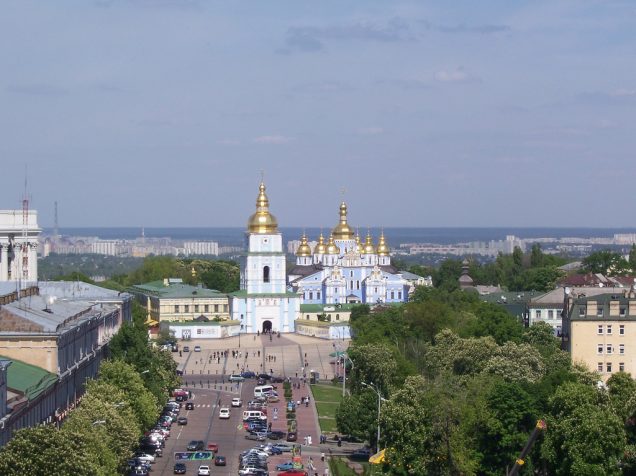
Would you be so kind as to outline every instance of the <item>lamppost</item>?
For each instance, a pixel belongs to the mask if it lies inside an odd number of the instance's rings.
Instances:
[[[241,345],[241,335],[243,328],[243,324],[241,324],[240,326],[239,335],[238,346],[240,349]]]
[[[346,383],[346,363],[345,359],[349,360],[352,366],[352,370],[354,367],[354,362],[349,358],[347,353],[339,350],[340,348],[338,343],[333,343],[333,347],[336,351],[336,362],[335,366],[337,372],[339,358],[342,357],[343,371],[343,375],[342,396],[345,397],[346,393],[345,389]]]
[[[377,394],[378,398],[378,404],[377,427],[377,442],[376,451],[379,451],[380,447],[380,422],[381,402],[387,400],[382,397],[379,388],[371,382],[372,383],[361,382],[362,385],[373,390]]]

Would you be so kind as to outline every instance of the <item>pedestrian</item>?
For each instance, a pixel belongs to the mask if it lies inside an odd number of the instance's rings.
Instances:
[[[303,443],[306,447],[308,443],[307,444],[308,440],[307,437],[304,437],[303,439]]]
[[[272,423],[270,421],[268,424],[268,431],[271,431],[272,427]]]
[[[312,438],[309,434],[307,437],[308,445],[311,446],[312,444]]]
[[[323,474],[325,476],[329,476],[330,472],[329,473],[329,468],[327,467],[325,467]]]
[[[321,461],[324,462],[325,460],[325,453],[323,452],[321,452]]]
[[[259,349],[258,351],[258,357],[262,356],[261,355],[261,353]]]

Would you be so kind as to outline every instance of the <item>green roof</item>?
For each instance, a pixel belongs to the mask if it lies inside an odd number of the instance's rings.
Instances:
[[[162,280],[131,286],[128,292],[147,294],[163,298],[184,298],[189,297],[212,298],[220,298],[227,297],[227,295],[215,290],[193,286],[181,283],[172,283],[166,286]]]
[[[26,395],[30,401],[39,395],[57,381],[57,375],[49,372],[39,367],[8,357],[0,356],[0,359],[10,360],[13,363],[8,367],[7,374],[7,385],[10,389],[15,390]]]

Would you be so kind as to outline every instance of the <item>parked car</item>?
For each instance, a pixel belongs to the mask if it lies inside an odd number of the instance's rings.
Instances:
[[[231,376],[230,374],[229,381],[232,382],[243,382],[245,379],[245,377],[241,375],[232,374]]]
[[[274,376],[271,378],[271,382],[274,383],[282,383],[284,382],[284,378],[280,376]]]
[[[369,448],[363,447],[365,448],[360,448],[353,451],[350,455],[350,459],[364,461],[368,461],[370,457],[372,454],[371,450]]]
[[[292,448],[292,445],[288,445],[284,443],[276,443],[271,446],[279,449],[283,452],[291,452]]]
[[[232,399],[231,404],[232,407],[240,407],[242,406],[242,402],[241,398],[236,397]]]
[[[190,352],[190,350],[189,346],[184,346],[182,350],[185,353]]]
[[[294,468],[293,463],[294,462],[289,461],[288,462],[282,463],[277,465],[275,469],[278,471],[287,471]]]
[[[266,433],[250,433],[245,436],[246,439],[256,441],[265,441],[266,439]]]
[[[222,419],[229,419],[230,417],[230,409],[226,407],[222,407],[219,411],[219,418]]]
[[[297,441],[297,433],[295,432],[288,432],[287,434],[286,441],[290,442],[294,442]]]
[[[154,463],[155,461],[155,456],[142,452],[136,452],[134,456],[136,460],[138,460],[144,462]]]
[[[200,451],[204,450],[204,442],[201,440],[193,440],[188,443],[187,448],[188,451]]]
[[[308,472],[301,470],[290,470],[292,471],[287,471],[279,473],[278,472],[278,476],[308,476]]]
[[[186,466],[184,463],[175,463],[173,471],[174,474],[186,474],[187,467]]]
[[[268,438],[274,440],[282,439],[286,437],[286,433],[283,431],[278,430],[268,431],[267,436]]]
[[[199,345],[195,345],[197,346],[194,346],[194,352],[201,352],[201,347]]]
[[[187,402],[185,407],[187,411],[188,410],[192,410],[194,409],[194,405],[193,402],[189,401],[190,402]]]
[[[215,466],[226,466],[226,460],[225,456],[221,456],[219,455],[215,457],[214,462]]]
[[[187,417],[183,416],[179,416],[177,420],[178,425],[187,425],[188,421]]]
[[[255,372],[251,371],[243,371],[242,373],[241,371],[241,376],[243,376],[245,378],[255,378],[256,376]]]

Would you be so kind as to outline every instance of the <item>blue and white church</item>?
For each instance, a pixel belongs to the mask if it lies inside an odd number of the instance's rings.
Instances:
[[[390,251],[383,232],[379,235],[377,247],[368,231],[364,243],[347,222],[347,204],[343,201],[340,206],[340,221],[330,233],[327,243],[321,232],[313,251],[310,246],[306,235],[302,236],[300,245],[296,253],[296,265],[289,273],[289,280],[293,290],[297,291],[302,297],[303,304],[318,304],[329,305],[362,303],[371,305],[406,302],[415,285],[425,284],[425,278],[404,271],[400,271],[391,264]]]
[[[248,220],[246,237],[248,250],[241,263],[240,290],[230,295],[232,320],[240,321],[240,333],[273,332],[294,332],[296,319],[300,312],[301,296],[287,287],[286,258],[283,248],[282,234],[279,232],[276,218],[270,213],[265,184],[261,182],[256,203],[256,211]]]

